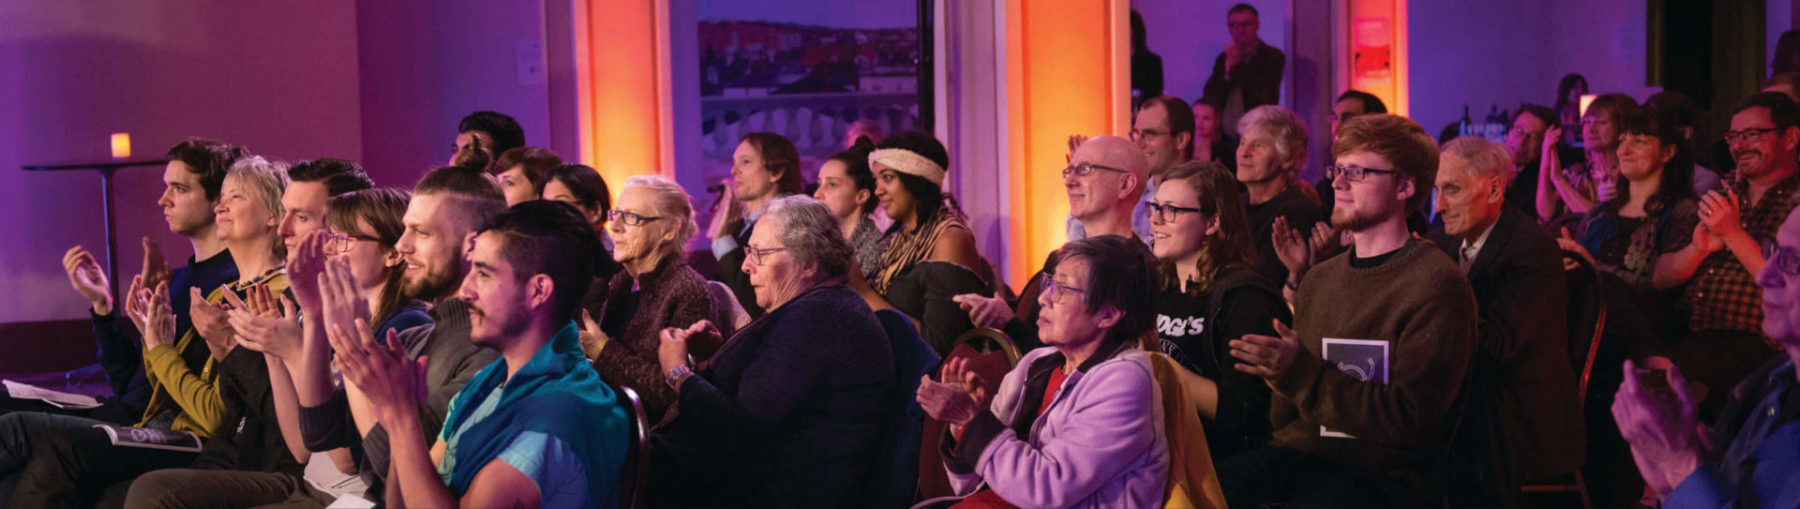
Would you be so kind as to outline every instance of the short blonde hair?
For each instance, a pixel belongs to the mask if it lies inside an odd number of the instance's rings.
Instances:
[[[237,180],[247,185],[247,193],[262,204],[278,219],[284,214],[281,198],[289,181],[287,171],[289,164],[277,161],[272,162],[260,156],[253,155],[238,160],[229,169],[225,177],[226,181]]]
[[[689,196],[681,186],[669,178],[656,175],[639,175],[630,177],[625,181],[623,189],[643,188],[654,192],[653,202],[657,214],[673,222],[677,228],[675,237],[666,245],[658,247],[669,251],[663,254],[679,254],[683,248],[697,233],[697,226],[693,218],[693,208]]]

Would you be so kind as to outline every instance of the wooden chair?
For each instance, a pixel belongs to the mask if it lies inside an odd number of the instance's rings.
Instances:
[[[622,399],[621,403],[627,412],[630,423],[630,434],[625,461],[614,489],[615,499],[614,507],[621,509],[635,509],[643,503],[647,487],[648,473],[648,436],[649,426],[643,404],[637,392],[629,387],[621,386],[613,386]]]
[[[1585,414],[1587,404],[1589,384],[1606,326],[1608,311],[1597,269],[1576,253],[1564,250],[1564,258],[1574,260],[1579,266],[1568,272],[1570,295],[1568,307],[1571,359],[1577,363],[1574,367],[1578,376],[1579,401]],[[1576,493],[1584,509],[1593,509],[1582,469],[1578,468],[1572,475],[1572,482],[1526,485],[1520,487],[1522,493]]]

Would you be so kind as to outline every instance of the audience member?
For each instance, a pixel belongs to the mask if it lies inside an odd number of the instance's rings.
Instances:
[[[1247,4],[1239,3],[1229,9],[1226,18],[1231,42],[1215,60],[1209,77],[1204,86],[1203,100],[1211,104],[1221,105],[1221,124],[1241,130],[1242,126],[1239,119],[1255,108],[1279,102],[1281,80],[1285,72],[1286,61],[1283,52],[1264,43],[1258,36],[1260,25],[1258,10]]]
[[[1243,138],[1237,154],[1238,164],[1236,179],[1245,185],[1247,210],[1253,240],[1259,254],[1258,269],[1267,279],[1297,285],[1298,279],[1276,253],[1273,238],[1279,219],[1288,228],[1296,229],[1304,234],[1314,232],[1323,224],[1320,204],[1306,196],[1296,183],[1297,175],[1306,157],[1307,131],[1303,122],[1291,111],[1275,106],[1267,106],[1251,111],[1239,124]]]
[[[1350,89],[1339,95],[1328,121],[1333,141],[1337,138],[1338,126],[1352,118],[1363,114],[1388,113],[1386,106],[1377,96],[1358,90]],[[1328,178],[1321,178],[1313,187],[1322,209],[1322,217],[1329,217],[1335,206],[1332,180]]]
[[[1236,171],[1236,155],[1239,137],[1226,132],[1221,125],[1220,106],[1197,99],[1193,104],[1192,111],[1195,121],[1194,143],[1192,160],[1204,162],[1219,162],[1229,170]]]
[[[1234,369],[1227,342],[1247,334],[1274,335],[1273,321],[1293,322],[1278,287],[1255,270],[1257,258],[1241,196],[1233,173],[1216,163],[1182,163],[1167,174],[1169,185],[1159,187],[1155,200],[1149,206],[1154,235],[1153,249],[1159,264],[1160,291],[1156,306],[1160,350],[1197,375],[1193,380],[1208,448],[1214,459],[1222,459],[1267,443],[1270,431],[1267,418],[1270,399],[1269,387],[1259,377]]]
[[[658,422],[675,399],[675,391],[664,383],[657,355],[661,330],[715,317],[714,302],[710,299],[706,281],[688,265],[683,248],[697,231],[688,194],[672,181],[658,176],[637,176],[626,180],[611,225],[617,248],[612,255],[624,270],[612,277],[602,309],[584,319],[583,346],[594,367],[606,382],[638,390],[650,423]],[[697,354],[697,360],[704,361],[708,357]]]
[[[1692,187],[1698,196],[1721,188],[1722,182],[1719,174],[1707,165],[1704,148],[1694,139],[1701,113],[1697,104],[1680,91],[1666,90],[1649,97],[1644,103],[1644,108],[1651,110],[1656,117],[1670,123],[1680,136],[1682,147],[1691,154],[1694,164],[1693,183]]]
[[[840,232],[854,248],[858,273],[867,276],[880,269],[882,257],[887,247],[886,238],[876,226],[871,216],[879,204],[876,194],[876,179],[869,166],[869,154],[875,150],[875,144],[871,138],[858,138],[851,147],[828,158],[818,169],[819,185],[813,196],[828,206],[840,223]]]
[[[281,449],[282,438],[272,416],[262,413],[269,390],[268,375],[259,353],[236,349],[236,334],[225,320],[224,294],[242,295],[261,285],[276,293],[287,290],[281,241],[276,231],[282,216],[281,195],[288,181],[285,166],[253,155],[237,160],[226,173],[214,208],[216,235],[233,254],[240,278],[201,297],[198,287],[189,292],[194,329],[179,339],[173,337],[172,310],[164,281],[156,288],[132,287],[126,310],[143,337],[147,379],[157,387],[138,427],[191,433],[206,438],[207,451],[224,447],[225,467],[235,463],[298,473],[298,462]],[[163,468],[185,467],[212,456],[193,452],[115,446],[107,430],[91,427],[92,422],[59,420],[47,423],[32,414],[10,414],[0,419],[23,418],[23,426],[0,422],[0,429],[19,429],[36,436],[33,449],[15,452],[8,443],[0,461],[0,474],[18,470],[21,476],[11,503],[16,507],[63,507],[91,505],[97,493],[87,488],[126,483],[144,473]]]
[[[1693,164],[1678,132],[1665,121],[1640,108],[1631,108],[1619,116],[1619,123],[1610,128],[1620,134],[1617,154],[1618,190],[1601,202],[1570,230],[1565,229],[1562,246],[1586,258],[1601,270],[1619,278],[1632,288],[1647,294],[1655,294],[1677,286],[1667,279],[1654,277],[1659,257],[1680,250],[1689,243],[1699,219],[1696,214],[1698,203],[1691,188]]]
[[[541,188],[542,199],[568,203],[576,207],[589,221],[598,241],[598,249],[590,254],[596,280],[582,300],[582,309],[591,313],[599,311],[608,293],[607,288],[608,282],[621,271],[620,263],[615,260],[611,250],[614,245],[606,226],[612,206],[612,196],[604,179],[594,168],[578,164],[565,164],[556,167],[545,173]]]
[[[846,130],[844,141],[844,149],[855,148],[858,138],[868,137],[872,143],[879,143],[885,136],[884,130],[877,122],[871,119],[864,119],[853,122]]]
[[[1760,91],[1781,93],[1796,101],[1800,101],[1800,71],[1790,71],[1772,75],[1761,84]]]
[[[1796,190],[1800,190],[1800,163],[1795,162],[1800,141],[1800,107],[1783,95],[1765,92],[1750,96],[1734,112],[1726,138],[1738,167],[1723,192],[1713,191],[1700,200],[1697,226],[1691,227],[1693,242],[1659,261],[1657,277],[1660,286],[1685,285],[1679,304],[1687,319],[1689,336],[1668,354],[1691,379],[1704,383],[1710,391],[1702,407],[1705,415],[1712,415],[1727,389],[1774,353],[1760,327],[1765,315],[1758,305],[1761,291],[1754,283],[1754,275],[1761,273],[1768,260],[1760,245],[1774,237],[1783,219],[1797,206]]]
[[[465,153],[465,147],[475,144],[476,152],[482,152],[488,155],[488,162],[492,162],[495,156],[525,145],[524,129],[510,116],[492,111],[476,111],[462,118],[459,123],[455,140],[452,148],[450,165],[457,167],[459,154]],[[489,169],[485,164],[480,167],[484,172]]]
[[[1589,84],[1583,75],[1576,73],[1566,74],[1559,82],[1553,108],[1559,120],[1551,125],[1554,129],[1550,137],[1559,141],[1564,145],[1575,146],[1579,145],[1581,131],[1573,128],[1582,123],[1582,114],[1581,97],[1589,93]]]
[[[386,494],[387,507],[515,506],[520,507],[599,507],[608,504],[625,457],[630,423],[614,389],[602,381],[583,356],[573,317],[593,275],[589,253],[598,247],[589,221],[571,205],[547,201],[526,202],[490,220],[469,239],[467,255],[471,268],[457,295],[469,307],[471,342],[501,352],[501,358],[487,365],[457,392],[435,441],[421,433],[419,389],[414,362],[393,332],[384,344],[376,341],[366,321],[358,320],[353,329],[334,324],[328,334],[347,383],[361,388],[382,425],[395,431],[389,437],[392,471]]]
[[[222,241],[217,236],[213,213],[227,169],[237,160],[247,155],[243,147],[210,140],[192,139],[171,147],[163,176],[164,190],[157,203],[170,230],[187,238],[194,253],[183,267],[169,268],[158,245],[146,237],[142,242],[145,251],[141,271],[134,281],[140,287],[153,289],[167,281],[175,328],[174,338],[186,336],[192,329],[189,295],[192,289],[209,291],[237,279],[236,264]],[[114,397],[102,399],[102,406],[87,413],[86,417],[109,423],[130,425],[142,419],[153,390],[171,390],[153,386],[146,377],[145,349],[139,346],[141,333],[115,311],[112,283],[94,255],[79,245],[67,250],[62,262],[74,289],[90,302],[90,318],[100,362]],[[6,397],[3,408],[59,413],[55,408]],[[30,446],[18,445],[20,451],[28,453]],[[16,444],[0,443],[0,447],[11,448]]]
[[[1582,465],[1585,445],[1580,396],[1570,361],[1566,325],[1567,283],[1557,242],[1522,212],[1506,205],[1504,193],[1515,169],[1506,147],[1478,137],[1460,137],[1442,147],[1436,182],[1436,199],[1444,227],[1429,238],[1465,272],[1476,296],[1478,314],[1476,374],[1490,378],[1494,394],[1477,395],[1497,416],[1500,441],[1493,444],[1509,466],[1507,488],[1570,474]]]
[[[1759,270],[1755,281],[1761,291],[1762,331],[1785,351],[1745,375],[1742,382],[1730,390],[1727,404],[1711,426],[1701,426],[1697,388],[1688,382],[1679,363],[1664,370],[1647,370],[1628,360],[1624,365],[1625,381],[1618,391],[1611,409],[1621,432],[1629,443],[1640,473],[1661,507],[1793,507],[1800,503],[1792,454],[1800,445],[1795,443],[1797,398],[1795,365],[1800,355],[1800,311],[1795,290],[1800,284],[1800,214],[1790,213],[1775,236],[1763,238],[1762,250],[1768,262]],[[1793,144],[1792,130],[1781,136]]]
[[[480,348],[470,340],[471,313],[467,304],[455,297],[456,287],[470,271],[465,251],[469,234],[505,210],[503,194],[490,176],[479,169],[451,166],[429,171],[416,185],[401,220],[405,228],[394,245],[405,271],[400,281],[404,296],[432,302],[428,322],[393,334],[412,360],[426,359],[421,382],[424,386],[418,420],[427,436],[438,433],[451,399],[476,373],[499,356],[495,350]],[[370,308],[348,263],[324,260],[323,245],[307,248],[308,256],[292,265],[295,300],[302,310],[305,350],[292,370],[300,412],[299,427],[309,449],[322,452],[343,447],[361,447],[359,467],[371,500],[383,499],[389,467],[389,434],[361,386],[351,383],[333,386],[332,355],[325,333],[330,326],[352,330],[356,318],[375,323],[361,313]],[[377,341],[388,341],[390,335],[382,335]]]
[[[516,205],[521,202],[540,199],[546,175],[556,168],[564,164],[560,156],[548,149],[539,147],[518,147],[501,153],[494,167],[498,182],[506,199],[507,206]]]
[[[284,248],[290,256],[294,253],[298,244],[313,233],[326,228],[327,203],[329,198],[350,192],[372,188],[373,182],[360,166],[350,161],[332,158],[322,158],[300,162],[288,170],[288,185],[280,198],[284,212],[277,230],[282,239]]]
[[[745,310],[753,317],[761,316],[764,310],[756,304],[753,290],[741,268],[745,257],[743,246],[751,235],[764,206],[772,199],[802,192],[803,182],[800,173],[798,151],[790,140],[778,134],[754,131],[742,137],[733,155],[730,182],[711,221],[708,231],[712,251],[718,262],[715,279],[729,286]]]
[[[1096,136],[1080,144],[1071,156],[1070,163],[1062,172],[1072,217],[1078,221],[1090,238],[1109,235],[1138,239],[1132,228],[1132,212],[1140,203],[1141,189],[1148,177],[1148,164],[1141,151],[1124,139],[1111,136]],[[1038,339],[1039,299],[1028,298],[1042,291],[1043,275],[1055,273],[1061,252],[1052,252],[1027,284],[1015,307],[1009,307],[1004,299],[976,294],[956,295],[956,299],[976,326],[1001,329],[1023,349],[1032,349],[1041,346]]]
[[[1163,63],[1161,57],[1148,48],[1146,27],[1141,15],[1135,10],[1131,10],[1129,22],[1132,48],[1131,59],[1131,107],[1136,108],[1146,100],[1163,95],[1164,85]]]
[[[957,337],[975,326],[952,297],[961,294],[989,295],[989,281],[982,278],[986,266],[975,247],[973,234],[953,197],[941,191],[949,161],[947,150],[930,134],[920,131],[906,131],[886,138],[866,159],[877,180],[875,194],[893,223],[888,236],[888,245],[877,272],[869,282],[870,290],[917,322],[923,338],[941,354],[948,352]]]
[[[1326,260],[1311,270],[1295,297],[1295,331],[1277,324],[1278,337],[1247,335],[1230,343],[1233,355],[1245,363],[1234,368],[1262,376],[1273,389],[1271,446],[1230,458],[1217,466],[1230,505],[1246,507],[1285,502],[1288,507],[1341,506],[1408,506],[1427,503],[1442,496],[1442,472],[1427,466],[1439,461],[1458,419],[1457,402],[1476,346],[1476,299],[1461,271],[1427,242],[1411,237],[1405,224],[1407,212],[1422,206],[1439,164],[1436,144],[1417,123],[1399,116],[1377,114],[1358,117],[1343,125],[1332,149],[1336,162],[1329,170],[1336,184],[1339,206],[1331,218],[1333,225],[1349,232],[1354,242],[1348,254]]]
[[[1523,104],[1516,111],[1504,144],[1515,166],[1515,172],[1505,192],[1506,203],[1534,220],[1540,220],[1536,204],[1536,194],[1541,165],[1544,161],[1540,154],[1545,150],[1552,150],[1557,140],[1545,135],[1557,121],[1555,113],[1548,108],[1534,104]]]
[[[1790,72],[1800,71],[1800,30],[1790,30],[1783,32],[1778,38],[1770,64],[1770,75],[1775,75]]]
[[[1548,223],[1565,214],[1585,215],[1599,203],[1613,198],[1619,173],[1617,153],[1620,139],[1619,127],[1623,116],[1639,108],[1636,102],[1625,94],[1611,93],[1599,96],[1588,107],[1581,120],[1583,146],[1586,154],[1584,161],[1562,166],[1560,155],[1547,140],[1541,155],[1542,167],[1561,168],[1561,171],[1540,171],[1537,194],[1538,216]],[[1546,138],[1555,139],[1560,137],[1560,127],[1551,127]]]
[[[1131,139],[1144,154],[1148,164],[1149,175],[1145,182],[1145,188],[1133,212],[1133,232],[1138,238],[1148,241],[1150,237],[1150,217],[1145,214],[1146,204],[1154,198],[1157,187],[1168,170],[1175,164],[1191,160],[1194,144],[1195,122],[1185,101],[1173,96],[1158,96],[1147,99],[1138,110],[1130,135]]]
[[[676,389],[680,413],[650,436],[650,506],[843,506],[861,503],[864,481],[875,457],[890,398],[896,397],[894,359],[886,334],[868,306],[846,284],[853,250],[837,231],[839,225],[826,206],[807,196],[773,198],[746,245],[744,270],[751,278],[758,304],[769,312],[733,336],[708,365],[694,372],[687,356],[692,341],[717,341],[718,330],[708,321],[662,331],[659,357],[668,384]]]
[[[915,398],[930,416],[950,425],[944,461],[957,493],[969,496],[958,505],[980,507],[1154,507],[1162,505],[1171,459],[1162,427],[1164,412],[1149,356],[1134,345],[1154,327],[1156,274],[1151,253],[1136,239],[1109,235],[1074,241],[1061,248],[1062,263],[1040,283],[1041,339],[1048,346],[1031,351],[1004,377],[991,399],[965,360],[953,360],[943,367],[937,382],[924,377]]]

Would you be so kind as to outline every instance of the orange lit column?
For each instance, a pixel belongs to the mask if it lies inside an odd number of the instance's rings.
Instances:
[[[575,25],[578,121],[582,162],[598,169],[616,197],[627,177],[644,174],[660,174],[673,177],[672,100],[670,81],[670,51],[668,37],[668,0],[577,0]]]
[[[1129,4],[1127,0],[1006,0],[1005,14],[1008,180],[1010,204],[1009,239],[1009,281],[1021,289],[1044,258],[1065,241],[1065,222],[1068,206],[1060,171],[1066,166],[1067,142],[1069,135],[1124,134],[1129,128]]]
[[[1340,64],[1339,89],[1354,89],[1368,92],[1381,99],[1391,112],[1401,115],[1409,115],[1408,25],[1406,3],[1402,0],[1344,0],[1340,7],[1345,15],[1340,17],[1345,36],[1338,39]]]

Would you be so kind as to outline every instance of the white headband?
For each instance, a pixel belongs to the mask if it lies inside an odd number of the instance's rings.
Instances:
[[[923,177],[934,184],[941,187],[946,173],[945,169],[933,161],[910,150],[894,148],[873,150],[867,159],[871,165],[879,163],[886,167],[902,173]]]

